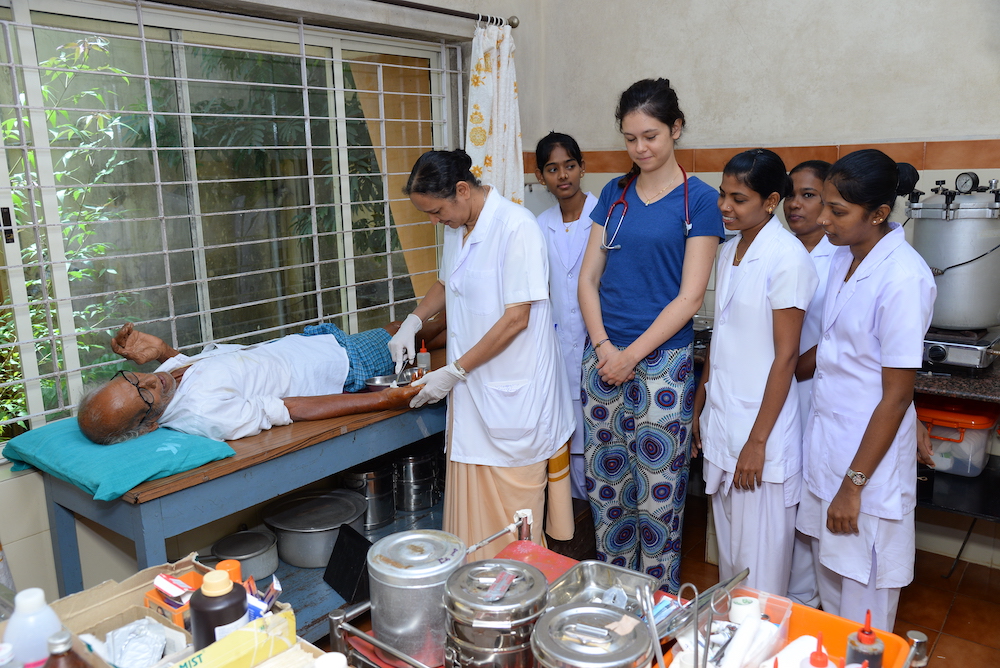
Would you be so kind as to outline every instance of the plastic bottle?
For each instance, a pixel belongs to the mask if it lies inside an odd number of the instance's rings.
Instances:
[[[348,668],[347,658],[344,654],[337,652],[330,652],[319,656],[314,661],[313,668]]]
[[[864,661],[868,661],[869,668],[881,668],[884,649],[884,642],[877,638],[871,627],[871,612],[869,609],[866,613],[865,625],[856,632],[849,635],[847,641],[846,662],[850,664],[855,663],[860,664]]]
[[[39,588],[28,588],[15,595],[15,609],[8,622],[3,638],[4,642],[13,645],[15,661],[23,664],[24,668],[40,668],[48,658],[49,654],[47,641],[50,636],[63,628],[57,614],[46,604],[44,591]]]
[[[226,559],[218,562],[216,568],[227,572],[234,583],[238,584],[242,584],[242,567],[240,561],[233,559]]]
[[[50,655],[44,665],[44,668],[89,668],[87,663],[83,659],[77,652],[73,650],[73,640],[69,631],[65,630],[61,630],[51,636],[47,642]]]
[[[837,666],[825,652],[822,644],[823,634],[818,632],[816,642],[816,650],[811,653],[808,658],[802,660],[801,664],[801,668],[837,668]]]
[[[191,630],[193,638],[194,649],[198,651],[238,629],[249,622],[246,592],[242,587],[235,587],[228,572],[218,570],[214,570],[204,575],[202,587],[192,595],[189,603],[191,614]]]
[[[774,659],[778,659],[781,666],[800,666],[803,662],[808,660],[817,643],[817,637],[809,635],[803,635],[790,642],[782,650],[772,657],[762,662],[759,668],[772,668]]]
[[[421,340],[421,347],[416,357],[416,363],[418,368],[423,370],[424,373],[430,372],[431,366],[431,358],[430,354],[426,348],[425,341]]]
[[[22,664],[15,660],[14,655],[14,649],[12,645],[7,643],[0,643],[0,668],[22,668]]]

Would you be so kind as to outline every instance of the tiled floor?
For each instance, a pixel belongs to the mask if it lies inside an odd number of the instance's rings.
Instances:
[[[914,581],[901,592],[894,633],[904,637],[913,628],[927,634],[930,650],[929,668],[1000,668],[1000,570],[961,561],[949,579],[942,578],[951,566],[952,558],[917,550]],[[718,567],[704,562],[704,540],[707,517],[707,503],[704,497],[689,496],[686,507],[681,570],[681,580],[693,582],[700,590],[718,581]]]

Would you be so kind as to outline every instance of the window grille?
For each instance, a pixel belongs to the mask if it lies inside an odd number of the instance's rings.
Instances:
[[[110,352],[109,338],[126,320],[186,352],[212,341],[257,342],[300,331],[306,325],[328,320],[353,333],[405,317],[436,278],[438,241],[434,227],[400,194],[411,165],[423,151],[455,144],[460,106],[459,47],[405,40],[361,36],[326,29],[139,3],[15,0],[0,10],[0,121],[5,150],[0,153],[0,207],[5,263],[0,279],[0,428],[11,431],[68,415],[84,387],[132,366]]]

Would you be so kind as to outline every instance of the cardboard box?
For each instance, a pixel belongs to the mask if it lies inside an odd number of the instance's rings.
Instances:
[[[190,573],[204,574],[211,570],[195,560],[196,554],[192,553],[178,562],[147,568],[120,583],[110,580],[88,589],[49,603],[65,627],[74,634],[74,646],[91,668],[112,668],[99,657],[89,652],[77,636],[83,633],[91,633],[101,639],[110,631],[143,617],[149,617],[168,628],[183,634],[186,641],[190,643],[190,636],[184,629],[173,624],[165,617],[145,606],[145,597],[156,575],[163,572],[180,577]],[[182,660],[170,664],[177,668],[251,668],[278,653],[303,642],[296,638],[294,613],[288,604],[278,601],[272,609],[273,615],[256,620],[213,645]],[[6,623],[0,624],[1,637]],[[312,650],[319,651],[306,643]]]
[[[192,553],[178,562],[151,567],[143,570],[119,583],[109,580],[88,589],[62,598],[50,604],[68,630],[76,634],[82,633],[106,619],[113,617],[133,606],[144,607],[146,592],[153,587],[152,582],[157,574],[165,572],[178,577],[193,571],[203,575],[211,570],[196,560],[196,554]]]
[[[173,668],[251,668],[271,657],[297,645],[298,640],[295,631],[295,618],[290,606],[279,601],[271,611],[275,613],[270,616],[254,620],[245,626],[178,663],[174,664]]]

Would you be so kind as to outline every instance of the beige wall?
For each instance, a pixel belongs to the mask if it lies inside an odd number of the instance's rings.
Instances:
[[[575,135],[586,151],[620,147],[612,117],[617,94],[638,78],[667,76],[676,88],[689,124],[684,146],[808,145],[863,142],[998,137],[996,104],[1000,90],[1000,35],[997,31],[1000,3],[990,0],[903,2],[899,0],[846,0],[833,4],[797,0],[746,0],[742,2],[657,2],[649,0],[544,0],[537,3],[542,15],[535,21],[525,20],[515,33],[525,146],[554,127]]]

